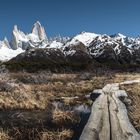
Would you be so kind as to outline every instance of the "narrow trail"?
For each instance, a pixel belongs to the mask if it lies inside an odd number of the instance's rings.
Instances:
[[[101,89],[95,90],[93,91],[93,95],[94,93],[99,94],[99,96],[95,101],[92,106],[92,109],[91,114],[87,123],[80,137],[80,140],[140,140],[140,134],[138,134],[138,133],[130,122],[127,114],[127,110],[125,105],[121,99],[123,99],[127,98],[127,94],[124,90],[120,90],[120,85],[139,83],[140,83],[140,80],[134,80],[132,81],[127,81],[120,83],[107,84],[106,86]]]

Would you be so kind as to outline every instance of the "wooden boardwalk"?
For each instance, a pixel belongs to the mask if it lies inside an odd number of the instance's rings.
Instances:
[[[97,90],[93,91],[93,95],[95,93],[96,95],[99,94],[99,96],[95,101],[92,106],[92,109],[91,114],[87,123],[80,137],[80,140],[140,140],[140,136],[133,126],[130,122],[127,114],[127,110],[124,103],[121,101],[126,98],[127,98],[127,94],[124,90],[120,90],[119,87],[122,83],[123,84],[139,83],[140,81],[140,80],[135,80],[133,81],[128,81],[121,83],[108,84],[102,89]]]

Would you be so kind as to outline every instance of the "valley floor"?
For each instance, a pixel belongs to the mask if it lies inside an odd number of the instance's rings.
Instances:
[[[36,73],[18,72],[8,72],[8,71],[1,73],[0,80],[0,136],[0,140],[12,140],[10,139],[19,140],[71,140],[69,139],[77,140],[81,133],[84,126],[88,119],[90,112],[90,108],[93,102],[90,98],[89,94],[95,89],[103,88],[106,84],[111,83],[122,82],[128,80],[132,80],[140,78],[140,73],[132,73],[108,71],[105,72],[101,70],[96,72],[82,72],[60,73],[54,73],[42,71]],[[134,85],[127,87],[121,87],[126,89],[130,98],[134,104],[132,107],[132,111],[129,111],[130,118],[138,131],[140,130],[139,126],[140,126],[139,122],[138,122],[140,114],[139,107],[139,86]]]

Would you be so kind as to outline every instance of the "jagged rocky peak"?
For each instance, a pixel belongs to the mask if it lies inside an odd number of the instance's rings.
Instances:
[[[14,25],[13,32],[18,32],[18,28],[17,25]]]
[[[4,40],[0,41],[0,48],[5,47],[5,48],[9,48],[10,49],[11,48],[9,42],[5,36]]]
[[[17,25],[14,25],[13,32],[12,32],[14,36],[15,36],[20,40],[28,41],[25,33],[18,29]]]
[[[117,37],[122,38],[126,38],[126,36],[120,33],[116,33],[118,34],[114,34],[109,37],[115,38],[119,38]]]
[[[23,32],[18,29],[17,25],[14,25],[14,27],[12,33],[12,39],[10,43],[10,44],[13,50],[14,49],[15,50],[19,48],[23,48],[23,45],[29,41],[27,37]]]
[[[7,38],[5,37],[3,41],[4,45],[9,48],[11,48],[9,42]]]
[[[12,33],[12,39],[10,43],[13,50],[14,48],[14,50],[18,49],[18,43],[19,39],[18,38],[18,33],[19,35],[17,25],[14,25],[14,27]]]
[[[44,28],[38,20],[33,26],[32,30],[32,34],[36,35],[36,37],[37,35],[39,39],[42,40],[47,40],[47,38],[46,33]]]
[[[30,47],[43,47],[47,45],[48,44],[48,40],[44,29],[40,23],[40,22],[37,21],[33,26],[32,31],[31,33],[27,34],[26,34],[18,29],[17,25],[14,26],[12,33],[12,39],[10,43],[11,48],[15,50],[19,48],[23,48],[21,49],[25,50]]]

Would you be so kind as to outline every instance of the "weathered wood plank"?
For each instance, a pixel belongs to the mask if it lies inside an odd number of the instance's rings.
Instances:
[[[133,126],[130,122],[127,114],[127,110],[124,104],[124,103],[121,102],[116,96],[116,94],[113,94],[112,99],[113,97],[114,103],[115,103],[117,108],[117,112],[113,113],[116,114],[117,119],[119,124],[119,127],[121,131],[121,135],[123,140],[140,140],[140,136]],[[118,140],[117,138],[116,140]]]
[[[108,114],[107,99],[107,95],[106,95],[103,93],[101,93],[101,94],[96,100],[93,104],[92,108],[92,112],[88,121],[84,129],[80,138],[80,140],[109,140],[110,138],[110,130],[108,128],[110,127]]]
[[[102,94],[97,98],[93,104],[92,109],[92,111],[89,119],[84,129],[80,138],[80,140],[140,140],[140,134],[138,134],[138,133],[130,122],[127,114],[127,110],[124,103],[119,99],[123,97],[125,98],[127,97],[127,93],[123,90],[120,90],[119,87],[120,84],[129,84],[136,83],[140,82],[140,80],[135,80],[133,81],[128,81],[120,83],[108,84],[101,90],[102,89],[93,91],[96,93],[98,93],[97,92]]]

